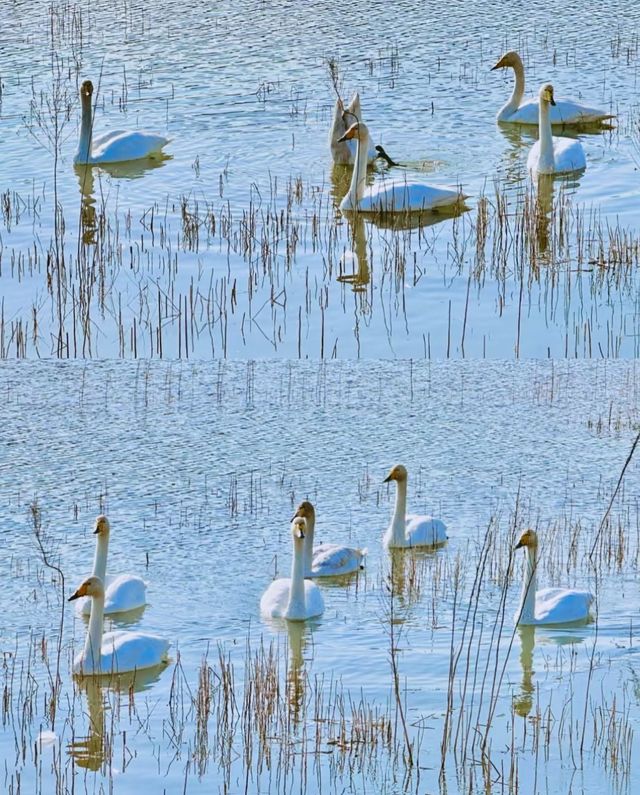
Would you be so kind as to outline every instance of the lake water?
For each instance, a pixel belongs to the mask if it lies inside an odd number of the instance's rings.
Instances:
[[[636,791],[639,776],[633,763],[638,722],[638,622],[637,569],[640,558],[637,461],[632,459],[606,525],[598,530],[637,429],[639,376],[635,363],[208,363],[13,363],[0,370],[3,459],[0,516],[5,548],[2,573],[3,721],[0,742],[5,792],[82,792],[293,792],[516,791],[524,793]],[[140,572],[149,582],[149,605],[133,625],[171,640],[172,665],[130,688],[73,688],[70,659],[83,641],[84,624],[61,598],[59,577],[42,565],[31,518],[37,500],[45,550],[64,573],[67,597],[92,565],[94,516],[107,511],[112,523],[109,570]],[[345,583],[322,583],[326,613],[289,637],[285,625],[268,624],[259,616],[258,599],[275,574],[289,572],[289,519],[297,502],[307,496],[318,506],[317,539],[368,546],[367,570]],[[512,551],[519,529],[537,526],[541,539],[540,584],[586,587],[597,596],[595,622],[576,628],[513,631],[522,575],[522,554]],[[388,556],[380,542],[393,508],[394,490],[381,483],[391,465],[402,461],[409,470],[409,508],[441,517],[448,525],[449,543],[433,554]],[[54,680],[61,611],[64,615],[60,665],[61,687],[53,730],[59,742],[36,753],[39,731],[51,729],[49,670]],[[407,774],[390,662],[392,628],[398,679],[417,766]],[[451,735],[441,779],[440,758],[449,698]],[[232,698],[223,696],[233,666]],[[453,649],[458,668],[449,677]]]
[[[3,196],[0,256],[2,356],[217,358],[222,357],[396,358],[626,357],[638,355],[637,265],[638,251],[638,7],[631,0],[554,8],[552,20],[545,3],[494,3],[480,11],[471,3],[433,11],[412,3],[327,5],[323,3],[195,3],[176,14],[173,3],[25,3],[12,0],[1,9],[0,190]],[[374,136],[409,172],[440,184],[461,183],[470,197],[467,212],[455,219],[435,216],[419,229],[388,229],[362,220],[350,225],[336,209],[349,181],[349,170],[331,168],[326,138],[335,96],[327,64],[337,62],[343,95],[361,92],[364,116]],[[529,94],[550,79],[557,92],[616,112],[615,130],[580,135],[589,166],[583,174],[536,188],[524,167],[535,132],[499,128],[494,115],[511,93],[512,75],[489,69],[507,48],[517,48],[525,58]],[[170,135],[169,159],[156,168],[126,167],[75,172],[72,163],[79,128],[78,83],[90,76],[98,90],[95,130],[143,127]],[[359,255],[357,278],[353,274],[351,250]],[[54,195],[60,211],[54,226]]]

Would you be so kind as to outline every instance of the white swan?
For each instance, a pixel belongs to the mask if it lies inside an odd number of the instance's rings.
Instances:
[[[294,549],[291,578],[283,578],[273,581],[262,596],[260,602],[260,610],[263,615],[274,618],[285,618],[291,620],[303,620],[323,614],[324,608],[324,602],[321,592],[316,584],[304,578],[304,544],[306,524],[304,519],[298,517],[293,520],[291,527]]]
[[[589,592],[563,588],[548,588],[537,590],[537,534],[530,529],[524,532],[515,548],[526,548],[527,558],[525,566],[522,593],[520,603],[514,617],[516,624],[531,625],[563,624],[587,620],[594,597]]]
[[[408,475],[406,468],[401,465],[395,465],[383,482],[396,481],[397,485],[395,508],[392,521],[383,538],[383,545],[388,548],[403,548],[423,546],[436,546],[447,542],[446,526],[442,521],[429,516],[411,515],[406,514],[407,481]]]
[[[524,67],[520,57],[515,51],[509,51],[491,69],[495,70],[509,67],[514,69],[515,75],[515,85],[512,95],[508,101],[500,110],[497,115],[497,121],[502,122],[530,125],[537,125],[539,113],[537,99],[531,98],[523,101],[525,86]],[[574,125],[596,123],[614,118],[613,114],[583,105],[572,100],[564,99],[557,101],[550,114],[551,124]]]
[[[96,548],[92,575],[98,577],[105,585],[104,614],[110,614],[133,610],[143,607],[146,603],[146,582],[140,577],[128,574],[116,575],[106,575],[106,570],[110,531],[110,524],[106,516],[100,514],[95,521]],[[76,613],[88,616],[91,612],[91,599],[87,598],[77,604]]]
[[[73,673],[81,675],[99,675],[116,674],[157,666],[167,661],[169,642],[162,637],[140,632],[118,631],[103,634],[104,601],[105,593],[102,582],[99,577],[93,576],[83,582],[68,601],[72,601],[84,596],[91,597],[91,613],[84,648],[75,658],[73,664]]]
[[[340,209],[344,211],[355,211],[375,213],[404,213],[424,211],[461,204],[466,197],[458,189],[433,187],[414,180],[384,180],[371,186],[366,186],[367,156],[369,145],[369,133],[365,124],[361,121],[353,123],[339,141],[356,139],[356,158],[349,191],[340,203]]]
[[[549,107],[555,105],[553,85],[546,84],[541,87],[539,94],[539,139],[533,146],[528,154],[527,166],[530,171],[539,174],[558,174],[581,170],[586,168],[586,158],[581,144],[578,140],[562,137],[552,136],[552,129],[549,114]]]
[[[354,163],[356,155],[356,142],[342,139],[352,121],[361,119],[361,106],[359,93],[355,92],[351,100],[346,107],[340,97],[336,100],[332,125],[330,130],[329,143],[333,162],[340,165],[348,165]],[[369,163],[374,161],[379,155],[377,151],[370,142],[367,152],[367,159]]]
[[[120,130],[112,131],[97,137],[93,135],[93,118],[91,101],[93,92],[93,84],[89,79],[82,83],[80,92],[82,107],[81,132],[77,151],[73,163],[85,165],[115,163],[161,156],[161,149],[169,142],[168,138],[157,134],[143,131],[126,131]]]
[[[304,567],[305,577],[320,577],[342,575],[357,572],[364,567],[364,558],[367,553],[367,549],[353,548],[341,545],[325,543],[314,547],[315,509],[310,501],[304,500],[298,507],[293,518],[304,518],[306,522],[304,545]]]

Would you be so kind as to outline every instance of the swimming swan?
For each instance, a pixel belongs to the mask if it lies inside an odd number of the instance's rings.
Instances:
[[[540,174],[557,174],[566,173],[586,168],[586,161],[584,151],[580,142],[569,138],[552,136],[551,122],[549,116],[550,105],[555,106],[553,85],[546,84],[541,87],[539,94],[540,113],[539,118],[539,139],[530,150],[527,162],[527,166],[530,171]]]
[[[354,117],[359,120],[361,116],[361,106],[359,93],[355,92],[351,100],[346,107],[339,96],[336,101],[332,125],[330,131],[329,141],[332,158],[334,163],[342,165],[354,164],[356,155],[356,145],[354,141],[342,139],[350,124],[347,120]],[[370,164],[379,156],[378,149],[369,144],[367,155],[367,159]]]
[[[407,481],[408,475],[406,468],[401,465],[396,465],[391,470],[388,476],[384,479],[385,483],[395,480],[397,484],[395,508],[392,521],[383,538],[383,545],[388,548],[404,548],[422,546],[435,546],[447,542],[446,527],[442,521],[429,516],[411,515],[406,514]]]
[[[515,623],[525,625],[539,625],[571,623],[588,619],[593,597],[590,592],[561,588],[548,588],[537,590],[537,534],[531,528],[523,533],[515,548],[526,548],[527,558],[525,567],[521,600],[514,617]]]
[[[355,211],[375,213],[404,213],[424,211],[461,204],[466,197],[458,189],[434,187],[409,179],[395,180],[386,179],[371,186],[366,186],[367,156],[369,145],[369,132],[365,124],[361,121],[352,124],[339,141],[343,141],[355,139],[357,143],[356,148],[356,158],[349,190],[340,203],[340,209],[344,211]]]
[[[260,602],[261,613],[265,616],[275,618],[285,618],[291,620],[303,620],[323,614],[324,608],[324,602],[321,592],[316,584],[304,578],[304,544],[306,523],[303,518],[296,517],[291,524],[294,552],[291,574],[291,578],[283,578],[273,581],[262,596]]]
[[[106,516],[101,515],[96,518],[94,533],[96,537],[96,548],[92,575],[100,578],[101,582],[105,584],[104,613],[108,615],[140,608],[146,604],[146,582],[141,578],[132,574],[112,575],[106,575],[106,569],[110,532],[110,524]],[[81,601],[76,607],[76,613],[89,616],[91,612],[91,599],[87,598]]]
[[[515,75],[515,86],[511,97],[497,114],[497,121],[502,122],[530,125],[538,125],[538,102],[534,97],[523,101],[525,86],[524,66],[520,57],[515,51],[509,51],[490,70],[495,70],[509,67],[514,69]],[[550,115],[551,123],[567,125],[598,123],[615,117],[605,111],[585,106],[571,100],[565,99],[558,101],[552,109]]]
[[[157,666],[167,661],[169,642],[158,636],[140,632],[116,631],[103,634],[103,622],[105,593],[102,582],[99,577],[93,576],[83,582],[68,601],[72,601],[84,596],[91,597],[91,613],[84,648],[75,658],[73,664],[73,673],[81,675],[98,675],[117,674]]]
[[[302,518],[306,520],[306,526],[304,544],[304,567],[305,577],[320,577],[342,575],[357,572],[364,567],[364,558],[367,553],[366,549],[353,548],[341,545],[325,543],[314,547],[315,509],[312,503],[306,500],[298,506],[293,518]]]
[[[74,160],[74,164],[91,164],[113,163],[157,157],[161,154],[161,150],[170,141],[166,137],[143,131],[126,131],[120,130],[112,131],[97,137],[93,135],[93,118],[91,101],[93,92],[93,84],[89,79],[82,83],[80,92],[82,107],[82,116],[80,137],[77,151]]]

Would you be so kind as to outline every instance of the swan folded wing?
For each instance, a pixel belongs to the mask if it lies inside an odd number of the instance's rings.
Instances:
[[[613,118],[612,114],[597,109],[584,106],[569,100],[556,99],[556,104],[550,108],[549,114],[552,125],[578,125],[591,124]],[[539,125],[539,106],[537,98],[531,98],[522,102],[518,108],[512,113],[504,116],[499,113],[498,120],[513,123],[532,125]]]
[[[411,546],[433,546],[444,543],[447,539],[446,526],[441,520],[433,518],[429,516],[409,515],[406,518],[406,536]]]
[[[305,616],[308,618],[320,615],[324,612],[324,600],[321,592],[317,585],[311,581],[305,579]]]
[[[115,577],[105,590],[105,614],[133,610],[142,607],[146,604],[146,591],[147,583],[141,578],[134,575],[123,574]]]
[[[536,622],[548,624],[554,623],[559,624],[584,620],[588,618],[590,606],[593,601],[593,596],[589,592],[571,589],[553,588],[547,588],[536,591],[535,616]]]
[[[135,132],[120,131],[115,134],[108,134],[92,142],[92,151],[91,158],[94,163],[115,163],[139,159],[150,158],[159,155],[162,149],[169,141],[166,137],[153,133],[143,131]]]
[[[311,572],[312,576],[332,576],[350,573],[357,571],[362,567],[362,561],[366,551],[334,544],[322,544],[314,548]]]
[[[103,671],[123,672],[157,666],[166,660],[170,643],[162,637],[145,633],[125,631],[108,632],[103,635],[101,654],[101,665]]]
[[[579,141],[573,139],[560,137],[553,137],[554,157],[556,164],[556,171],[561,172],[566,172],[580,170],[586,168],[586,160],[584,151]]]
[[[291,582],[289,578],[281,578],[272,582],[262,596],[260,602],[260,609],[262,614],[268,617],[283,617],[288,605]]]
[[[421,183],[404,181],[385,181],[378,186],[374,186],[364,194],[359,204],[359,209],[363,211],[378,212],[419,212],[457,204],[462,201],[464,197],[458,190],[451,188],[439,188]]]

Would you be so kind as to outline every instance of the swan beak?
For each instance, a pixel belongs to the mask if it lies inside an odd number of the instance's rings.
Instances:
[[[98,527],[96,527],[96,528],[93,532],[93,534],[99,534],[100,531]]]
[[[550,104],[553,106],[557,105],[556,104],[555,99],[554,101],[553,95],[550,99]]]
[[[347,140],[348,140],[346,133],[338,139],[338,142],[343,142]]]
[[[68,599],[69,602],[77,599],[85,595],[84,591],[83,590],[84,586],[80,586]]]
[[[304,531],[303,533],[302,529],[297,529],[295,532],[296,536],[300,539],[304,539]]]
[[[493,71],[498,69],[503,68],[502,59],[500,59],[494,66],[490,68],[490,71]]]
[[[290,521],[292,522],[297,518],[304,518],[304,514],[301,506],[299,506],[296,510]]]
[[[381,482],[386,483],[390,482],[394,479],[392,473],[391,473]]]
[[[521,538],[516,545],[515,548],[516,549],[522,548],[524,545],[525,544],[521,541],[523,540]]]

